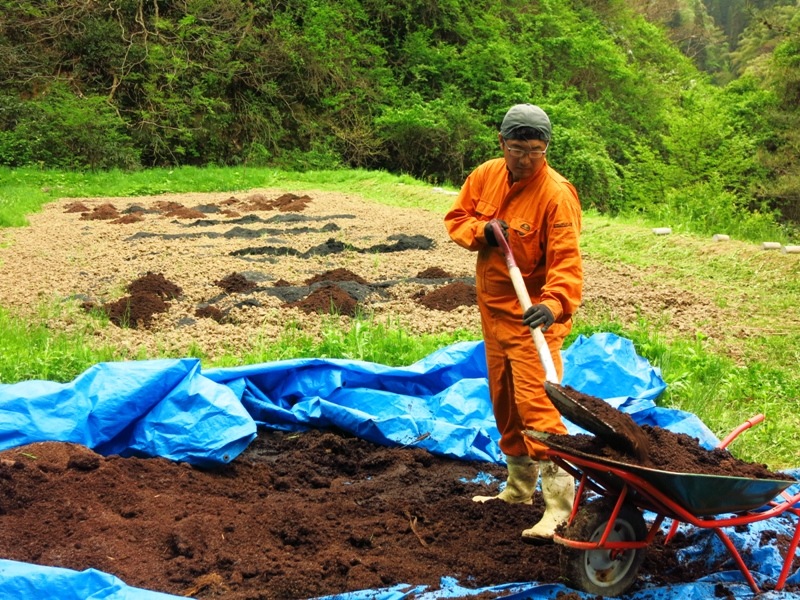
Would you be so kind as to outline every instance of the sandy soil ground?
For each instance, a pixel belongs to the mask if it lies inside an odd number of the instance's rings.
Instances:
[[[228,349],[243,349],[277,337],[290,321],[298,323],[305,333],[317,334],[325,317],[287,306],[290,300],[298,301],[314,290],[305,284],[311,278],[336,269],[345,269],[371,284],[346,289],[359,301],[360,309],[382,322],[390,320],[415,333],[437,333],[462,328],[479,332],[478,307],[466,303],[449,310],[432,309],[418,302],[419,296],[458,281],[473,285],[475,255],[455,245],[447,235],[440,214],[421,209],[394,208],[368,202],[355,195],[314,191],[259,189],[233,197],[228,194],[188,194],[130,198],[61,199],[30,217],[30,227],[0,231],[0,306],[24,312],[49,307],[52,328],[65,330],[88,325],[80,307],[88,302],[100,305],[127,297],[127,285],[149,273],[159,274],[182,289],[178,298],[166,298],[168,309],[141,327],[102,326],[101,321],[89,321],[95,343],[129,349],[132,357],[142,346],[150,353],[166,351],[184,356],[193,345],[212,360]],[[714,337],[724,314],[710,299],[646,280],[647,273],[626,265],[605,264],[585,257],[584,315],[602,315],[628,324],[643,316],[652,322],[664,321],[673,332],[696,332]],[[242,275],[256,287],[247,291],[227,293],[216,283],[234,274]],[[417,278],[418,273],[431,268],[442,269],[451,278]],[[211,305],[226,317],[217,323],[213,311],[196,312]],[[416,249],[394,250],[410,239]],[[267,254],[250,252],[269,245]]]

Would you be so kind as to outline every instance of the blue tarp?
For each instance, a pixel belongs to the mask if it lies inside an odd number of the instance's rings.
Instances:
[[[238,456],[255,436],[256,424],[287,431],[332,425],[377,444],[419,446],[442,456],[503,462],[489,402],[483,343],[460,343],[441,350],[408,367],[397,368],[350,360],[298,359],[237,368],[200,371],[199,360],[189,359],[97,364],[68,385],[39,381],[0,386],[0,450],[38,441],[62,441],[84,444],[103,454],[159,456],[203,466],[225,463]],[[606,400],[639,421],[695,436],[708,448],[719,441],[694,414],[656,407],[654,400],[667,388],[658,370],[636,354],[630,341],[612,334],[597,334],[589,338],[579,337],[563,354],[565,369],[563,383]],[[171,597],[129,587],[109,575],[90,570],[81,573],[0,560],[0,597],[70,599],[74,597],[101,599]],[[419,587],[403,586],[336,596],[342,600],[389,600],[412,597],[421,600],[494,592],[506,598],[552,598],[567,587],[523,582],[479,590],[467,590],[451,580],[443,580],[442,589],[431,593]],[[630,597],[662,600],[711,597],[720,577],[738,598],[751,595],[738,571],[667,589],[653,588]],[[774,540],[762,547],[759,534],[740,533],[736,543],[751,549],[746,559],[759,578],[773,580],[781,564]],[[690,559],[725,560],[728,554],[702,531],[696,534],[698,550]],[[768,526],[775,531],[785,520],[771,519]],[[762,597],[795,598],[793,594],[781,593]],[[793,530],[793,521],[786,520],[787,531]],[[76,597],[71,590],[85,590]],[[571,432],[581,431],[569,423]]]

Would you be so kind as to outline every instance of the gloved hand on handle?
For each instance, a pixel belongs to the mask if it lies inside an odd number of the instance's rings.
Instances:
[[[498,220],[494,219],[487,223],[484,228],[484,235],[488,245],[495,247],[499,247],[499,240],[496,239],[492,223],[497,223],[502,229],[505,239],[508,240],[508,231],[509,225],[503,220]]]
[[[543,333],[554,323],[555,319],[553,314],[549,308],[543,304],[536,304],[527,309],[523,315],[522,321],[525,326],[534,328],[540,325]]]

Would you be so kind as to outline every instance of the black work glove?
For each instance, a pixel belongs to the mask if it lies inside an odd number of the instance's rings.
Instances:
[[[498,247],[500,242],[496,239],[492,223],[497,223],[501,228],[503,232],[503,236],[508,240],[508,224],[503,220],[496,220],[494,219],[484,226],[484,235],[488,245]]]
[[[534,328],[540,325],[543,333],[555,322],[554,316],[550,309],[545,304],[537,304],[527,309],[524,314],[522,319],[523,325]]]

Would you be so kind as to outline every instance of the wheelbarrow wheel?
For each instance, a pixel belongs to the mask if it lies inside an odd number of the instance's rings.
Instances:
[[[618,596],[626,592],[634,583],[646,553],[645,548],[614,552],[602,549],[594,550],[580,550],[564,545],[561,550],[560,562],[562,573],[571,586],[585,592],[602,596]],[[600,540],[606,528],[615,503],[603,499],[588,504],[581,508],[572,523],[561,536],[571,540],[596,542]],[[624,542],[642,541],[646,538],[647,530],[641,511],[629,504],[623,504],[607,541]]]

